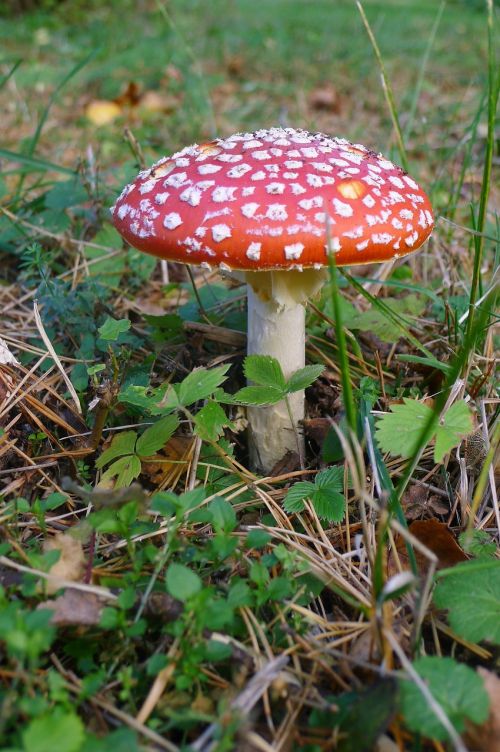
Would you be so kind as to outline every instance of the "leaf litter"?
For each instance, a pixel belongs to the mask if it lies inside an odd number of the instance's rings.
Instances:
[[[421,353],[375,308],[344,287],[343,294],[353,316],[345,322],[355,334],[348,344],[355,388],[365,377],[379,382],[375,408],[377,446],[388,473],[384,482],[363,441],[344,444],[329,468],[321,452],[334,422],[341,422],[340,377],[329,308],[323,300],[310,315],[308,356],[329,371],[309,389],[311,443],[306,471],[286,459],[269,479],[255,478],[246,467],[244,440],[210,405],[235,416],[219,388],[234,394],[244,383],[239,339],[221,347],[218,331],[238,329],[244,291],[220,301],[208,291],[208,334],[187,327],[179,334],[163,329],[156,341],[130,298],[135,290],[169,316],[195,299],[183,277],[168,290],[158,269],[144,271],[131,256],[121,268],[115,262],[124,252],[97,236],[105,202],[92,192],[59,210],[65,225],[54,227],[55,215],[37,216],[43,191],[28,179],[26,201],[40,202],[28,210],[11,204],[17,179],[8,176],[7,211],[17,232],[16,249],[37,241],[58,262],[21,280],[10,257],[0,299],[5,314],[1,335],[22,366],[12,361],[0,365],[0,461],[5,499],[0,512],[10,548],[1,566],[22,565],[27,610],[52,610],[52,624],[60,629],[51,648],[66,692],[77,692],[92,654],[87,652],[81,662],[65,648],[66,629],[82,650],[93,639],[106,666],[121,666],[111,682],[93,695],[101,717],[101,732],[111,732],[115,719],[164,749],[182,743],[175,712],[181,715],[193,748],[208,749],[217,733],[255,746],[330,744],[333,737],[339,749],[361,749],[379,739],[400,741],[413,727],[436,739],[445,738],[440,724],[429,725],[429,707],[418,693],[401,702],[401,663],[384,634],[391,629],[408,655],[413,652],[411,632],[422,628],[422,643],[429,652],[457,651],[462,662],[474,665],[474,654],[459,640],[497,640],[496,629],[477,617],[467,595],[469,584],[458,576],[469,555],[457,544],[456,533],[465,527],[472,498],[461,486],[466,476],[472,490],[494,437],[496,398],[490,378],[471,400],[467,388],[443,414],[432,445],[422,454],[402,501],[409,533],[392,517],[384,523],[391,486],[399,482],[415,447],[415,427],[433,409],[426,397],[442,388],[442,374],[434,364],[397,360],[396,355],[419,357]],[[431,280],[437,299],[446,298],[445,314],[418,293],[399,297],[393,285],[406,283],[395,275],[380,280],[379,293],[440,361],[448,361],[456,343],[459,306],[447,294],[460,289],[472,266],[463,249],[466,232],[441,227],[429,248],[431,266],[418,257],[410,262],[409,286]],[[478,725],[481,749],[492,750],[493,703],[483,702],[482,687],[494,698],[491,675],[479,684],[461,670],[455,687],[442,687],[443,669],[429,682],[435,697],[461,732],[468,717]],[[438,580],[434,605],[445,610],[457,640],[443,629],[431,609],[419,616],[416,585],[382,604],[386,579],[412,567],[407,541],[414,540],[418,573],[457,567],[457,574]],[[361,106],[342,90],[330,90],[322,81],[307,97],[287,102],[322,129],[350,130],[352,112]],[[227,57],[231,86],[213,91],[227,131],[236,129],[247,58]],[[76,751],[83,732],[81,721],[67,710],[48,710],[29,723],[21,741],[28,750],[42,730],[49,740],[55,726],[72,734]],[[55,105],[53,121],[66,123],[68,142],[59,149],[46,138],[42,146],[46,159],[75,166],[82,134],[63,105]],[[128,440],[128,452],[115,458],[136,458],[131,489],[120,489],[116,473],[102,479],[108,449]],[[142,128],[141,104],[152,92],[125,86],[112,111]],[[174,398],[185,409],[172,435],[147,443],[147,430]],[[473,525],[498,535],[491,485],[486,483]],[[495,356],[490,334],[471,357],[469,387]],[[125,401],[128,386],[158,389],[166,382],[174,385],[164,400]],[[149,696],[159,739],[134,717]],[[28,584],[43,567],[53,598],[29,593]],[[82,585],[89,562],[94,587],[111,588],[112,600],[96,592],[71,588],[67,581]],[[362,118],[377,131],[382,116],[369,92]],[[79,417],[60,369],[73,381],[79,368],[78,394],[85,414]],[[36,334],[33,298],[59,363]],[[70,296],[84,282],[92,311],[87,317]],[[466,224],[473,183],[463,182],[460,220]],[[474,453],[472,413],[481,422],[481,454]],[[236,514],[230,518],[212,506],[215,497],[224,497]],[[215,702],[228,706],[226,731],[216,723]],[[9,114],[10,146],[32,130],[23,123],[16,133]],[[83,167],[84,183],[91,184],[98,171],[90,156]],[[483,598],[485,578],[470,570],[470,584]],[[111,283],[112,295],[95,288],[99,270]],[[235,363],[225,384],[218,370],[225,361]],[[196,285],[203,290],[215,277],[195,274]],[[168,675],[161,692],[149,694],[157,677]],[[157,99],[149,112],[172,112]],[[102,403],[93,413],[86,408],[98,395]],[[105,326],[110,316],[131,326]],[[80,252],[96,244],[94,260]],[[69,535],[69,529],[80,527],[81,541]],[[440,137],[438,128],[428,134],[431,145]],[[56,575],[67,582],[59,596]],[[92,715],[83,703],[80,709],[86,721]],[[360,725],[361,739],[349,732]],[[454,661],[449,674],[463,668]],[[264,106],[257,91],[254,106]],[[174,624],[170,633],[157,625]],[[139,452],[141,438],[149,451]],[[48,665],[42,651],[39,666]]]

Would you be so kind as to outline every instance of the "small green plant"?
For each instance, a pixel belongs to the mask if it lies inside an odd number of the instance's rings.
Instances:
[[[119,433],[115,436],[109,448],[104,451],[96,462],[96,467],[100,469],[109,464],[109,468],[102,474],[102,481],[106,482],[114,478],[116,488],[127,486],[140,475],[142,461],[152,456],[162,449],[180,424],[176,415],[167,415],[145,431],[139,437],[136,431],[127,431]]]
[[[341,522],[345,514],[346,500],[342,492],[344,485],[344,470],[342,466],[328,468],[318,473],[315,478],[314,482],[306,481],[295,483],[287,492],[284,503],[284,509],[289,513],[298,513],[304,511],[306,498],[310,500],[318,516],[330,522]]]
[[[500,644],[499,562],[489,471],[499,442],[492,360],[500,228],[492,199],[499,83],[494,0],[391,3],[391,13],[380,14],[381,3],[260,3],[258,18],[251,0],[228,4],[223,0],[143,4],[147,34],[137,36],[136,3],[15,0],[2,14],[2,174],[0,178],[0,305],[5,321],[2,335],[24,368],[0,368],[0,572],[0,747],[11,752],[138,752],[147,748],[232,750],[259,741],[237,707],[257,687],[250,723],[271,747],[288,743],[282,733],[293,719],[296,748],[310,752],[334,746],[340,752],[365,752],[401,739],[412,750],[435,747],[459,750],[462,731],[485,720],[489,703],[476,665]],[[212,120],[217,109],[249,132],[288,113],[290,122],[303,120],[311,120],[338,123],[330,135],[345,135],[410,166],[432,197],[437,226],[423,254],[394,268],[352,275],[332,265],[330,281],[308,309],[307,354],[317,362],[287,379],[273,359],[241,356],[246,322],[243,287],[199,275],[189,283],[172,264],[168,285],[156,259],[124,245],[108,219],[118,189],[136,173],[140,152],[118,136],[127,120],[148,161],[219,133],[231,123]],[[308,395],[311,443],[300,481],[256,477],[245,468],[244,406],[272,405],[309,386],[325,363],[328,369]],[[411,523],[406,497],[416,490],[434,515],[433,494],[439,494],[450,526],[462,529],[466,480],[472,501],[468,527],[458,540],[470,559],[423,582],[411,546],[407,552],[413,572],[387,572],[389,537]],[[64,530],[80,542],[85,567],[74,586],[47,597],[45,575],[65,557],[44,545]],[[476,408],[488,455],[474,465],[453,450],[470,433]],[[85,103],[95,98],[128,102],[114,122],[99,127],[86,118]],[[325,55],[345,62],[345,81],[322,83]],[[32,321],[32,298],[61,364],[55,364]],[[370,90],[369,103],[356,101],[354,121],[348,76]],[[66,392],[60,369],[68,374],[79,396],[82,415]],[[391,672],[383,648],[389,634],[398,638]],[[150,468],[172,460],[168,486]],[[342,690],[331,690],[339,659],[344,666]],[[231,395],[242,364],[249,385]],[[356,181],[356,155],[350,155],[346,179]],[[275,659],[287,661],[273,680],[267,672]],[[81,60],[81,49],[100,50],[94,61]],[[112,23],[117,7],[122,21],[118,41]],[[433,583],[432,605],[439,618],[425,618]],[[388,224],[399,218],[396,191]],[[161,112],[145,105],[159,93]],[[449,409],[459,378],[464,390]],[[297,74],[304,97],[293,97]],[[452,70],[454,87],[442,88]],[[60,96],[71,80],[70,99]]]
[[[247,379],[254,382],[255,386],[248,386],[241,389],[234,395],[234,399],[244,404],[259,405],[273,404],[282,400],[286,400],[288,395],[303,390],[312,384],[315,379],[324,371],[324,365],[308,365],[294,373],[288,380],[285,378],[279,362],[273,357],[261,355],[250,355],[245,358],[244,365],[244,372]]]
[[[420,401],[407,398],[403,398],[403,404],[391,404],[391,412],[385,414],[379,419],[376,429],[376,436],[382,450],[396,456],[407,458],[412,457],[419,443],[424,428],[433,413],[432,408]],[[434,451],[434,459],[436,463],[441,462],[444,456],[460,443],[462,439],[473,431],[472,415],[465,401],[459,400],[452,405],[442,416],[432,435],[435,440]]]
[[[456,634],[472,642],[488,641],[494,644],[500,644],[500,560],[478,560],[462,563],[450,569],[441,570],[437,575],[437,583],[434,594],[434,603],[438,608],[447,609],[449,622]]]
[[[489,713],[489,699],[480,676],[470,667],[458,663],[451,658],[431,656],[417,659],[413,664],[413,668],[425,683],[430,694],[458,733],[464,732],[466,719],[478,724],[484,723]],[[410,729],[429,738],[444,741],[449,739],[449,732],[434,711],[434,707],[414,681],[402,680],[400,684],[401,696],[401,709],[405,722]]]

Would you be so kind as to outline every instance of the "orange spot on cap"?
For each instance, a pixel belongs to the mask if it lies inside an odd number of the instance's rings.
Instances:
[[[169,174],[176,167],[175,162],[171,161],[167,161],[167,162],[152,168],[150,174],[150,178],[160,178],[165,176]]]
[[[356,155],[362,156],[366,156],[366,152],[353,146],[350,145],[346,147],[345,146],[343,150]]]
[[[337,188],[342,197],[346,199],[355,199],[362,198],[367,191],[367,186],[360,181],[356,180],[348,180],[342,182],[338,184]]]
[[[221,153],[223,150],[222,148],[213,142],[206,142],[198,146],[199,151],[201,156],[205,157],[210,156],[215,156]]]

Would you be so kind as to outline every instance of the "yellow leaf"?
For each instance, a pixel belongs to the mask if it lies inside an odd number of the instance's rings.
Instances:
[[[114,120],[121,115],[121,107],[116,103],[112,101],[100,100],[94,100],[87,105],[85,112],[86,118],[95,125],[100,126],[109,124]]]
[[[55,593],[61,586],[61,581],[76,581],[81,580],[84,571],[85,559],[82,543],[67,533],[59,533],[56,535],[46,540],[43,547],[45,552],[56,550],[60,551],[60,556],[57,562],[50,568],[49,572],[50,576],[46,583],[46,592],[49,594]]]

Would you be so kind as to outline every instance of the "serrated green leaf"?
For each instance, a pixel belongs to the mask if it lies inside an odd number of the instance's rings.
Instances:
[[[330,522],[339,522],[344,518],[345,510],[345,497],[336,490],[328,486],[317,488],[311,496],[311,501],[317,514],[321,519],[325,519]]]
[[[391,406],[391,412],[383,415],[376,424],[376,436],[382,451],[387,452],[393,455],[408,458],[412,456],[416,450],[423,429],[432,414],[432,409],[423,403],[409,398],[404,398],[404,404],[395,404]]]
[[[186,566],[176,563],[172,563],[168,568],[166,576],[166,582],[167,590],[171,596],[184,602],[200,591],[202,586],[202,582],[199,576]]]
[[[417,449],[423,428],[429,420],[433,410],[423,403],[409,398],[404,398],[404,404],[396,404],[391,406],[391,412],[383,415],[377,423],[376,432],[377,439],[382,450],[396,456],[407,458],[411,457]],[[460,400],[450,407],[442,417],[439,424],[435,427],[433,435],[435,439],[434,458],[436,462],[441,462],[445,454],[458,444],[462,438],[473,430],[472,420],[468,406],[464,401]]]
[[[438,608],[448,609],[448,620],[453,630],[462,637],[472,642],[479,642],[483,640],[500,645],[500,560],[483,561],[472,561],[457,565],[451,570],[441,572],[434,593],[434,602]]]
[[[206,659],[210,662],[214,662],[214,663],[225,660],[231,656],[233,652],[233,647],[229,644],[215,639],[211,639],[206,643],[205,650]]]
[[[187,406],[200,400],[209,398],[213,393],[215,389],[221,385],[225,380],[226,374],[229,369],[230,365],[223,365],[211,369],[201,368],[194,369],[178,386],[177,393],[180,405]]]
[[[78,752],[84,740],[84,727],[80,718],[72,712],[63,712],[59,710],[55,710],[49,714],[33,719],[22,733],[23,745],[25,752],[72,752]]]
[[[469,719],[476,724],[482,724],[488,716],[489,700],[481,678],[471,667],[455,662],[452,658],[438,657],[425,657],[418,660],[412,665],[425,682],[434,698],[446,714],[459,734],[465,730],[465,720]],[[432,739],[443,741],[448,739],[448,733],[431,709],[426,699],[414,682],[407,680],[400,681],[402,713],[407,726],[412,730]]]
[[[152,390],[148,387],[129,384],[121,390],[119,394],[119,402],[135,406],[147,411],[150,412],[153,407],[159,402],[165,391],[162,391],[160,395],[157,390]]]
[[[246,540],[246,546],[249,548],[263,548],[269,543],[271,539],[271,535],[267,531],[259,529],[252,529],[248,534]]]
[[[178,409],[181,404],[179,396],[180,384],[168,384],[165,389],[156,390],[152,394],[152,399],[148,408],[151,415],[155,416],[164,415]]]
[[[284,509],[290,513],[301,512],[304,508],[304,499],[309,498],[320,518],[333,522],[338,522],[343,519],[345,511],[345,496],[340,492],[343,488],[343,480],[344,472],[342,466],[335,466],[326,469],[317,474],[314,484],[308,481],[296,483],[289,489],[285,498]]]
[[[171,437],[179,425],[179,421],[176,415],[171,414],[159,420],[153,425],[144,431],[137,441],[135,449],[138,456],[145,457],[150,457],[164,447],[167,442]]]
[[[328,487],[333,490],[342,491],[344,486],[344,468],[341,466],[333,466],[317,473],[315,480],[315,486],[318,488]]]
[[[180,316],[176,314],[151,315],[145,314],[144,319],[155,331],[157,336],[152,338],[156,341],[167,341],[171,338],[179,334],[183,331],[183,322]]]
[[[116,477],[115,484],[115,488],[121,488],[129,486],[140,474],[141,470],[141,463],[138,457],[134,455],[128,455],[115,460],[102,476],[101,480],[105,482]]]
[[[284,510],[288,513],[297,513],[303,511],[304,507],[304,500],[311,497],[314,493],[316,487],[314,483],[307,481],[303,481],[294,484],[287,492],[284,502]]]
[[[120,432],[115,435],[109,448],[104,451],[98,459],[95,464],[98,469],[100,469],[114,459],[118,457],[134,453],[137,437],[136,431],[126,431],[124,432]]]
[[[216,401],[209,401],[195,416],[194,420],[195,426],[195,432],[201,439],[215,441],[222,435],[224,427],[231,427],[232,425],[221,406]]]
[[[100,338],[107,341],[116,341],[119,335],[129,330],[131,325],[130,319],[122,319],[118,320],[111,317],[108,317],[102,326],[98,330]]]
[[[436,429],[436,436],[434,452],[434,459],[436,463],[441,462],[444,456],[452,449],[459,444],[462,439],[473,431],[473,426],[472,417],[467,403],[463,400],[458,400],[446,411],[441,422]]]
[[[238,579],[233,581],[229,588],[227,599],[228,605],[232,608],[236,608],[244,606],[249,606],[252,604],[253,596],[252,592],[248,584],[244,580]]]
[[[256,385],[273,387],[284,392],[286,381],[281,366],[276,358],[266,355],[248,355],[244,361],[244,373],[247,379],[255,383]]]
[[[284,398],[284,392],[273,387],[259,386],[250,386],[240,389],[234,396],[235,400],[245,404],[256,405],[260,405],[275,404]]]
[[[293,591],[292,584],[288,578],[283,576],[278,577],[274,577],[268,584],[266,588],[266,595],[268,600],[282,600],[291,596]]]
[[[486,531],[477,529],[463,531],[459,536],[459,543],[465,552],[479,559],[490,559],[495,558],[497,546],[490,536]]]
[[[286,389],[287,393],[292,393],[303,390],[312,384],[321,374],[325,370],[325,366],[318,364],[314,364],[312,365],[308,365],[292,374],[286,385]]]
[[[209,504],[208,509],[210,513],[213,526],[216,532],[230,533],[235,529],[237,521],[236,518],[236,514],[232,505],[226,500],[222,498],[216,498]]]
[[[386,314],[383,308],[378,308],[374,304],[369,310],[362,312],[357,311],[343,323],[347,328],[370,332],[383,341],[392,343],[402,336],[402,329],[390,318],[390,314]],[[426,307],[426,303],[423,297],[411,293],[403,298],[385,298],[383,302],[384,306],[397,316],[403,326],[410,326],[412,318],[420,315]]]

